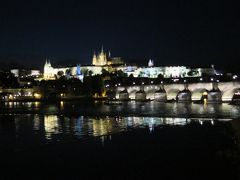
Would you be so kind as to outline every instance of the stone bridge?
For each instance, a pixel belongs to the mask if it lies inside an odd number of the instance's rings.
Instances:
[[[214,101],[222,102],[227,102],[231,101],[235,98],[239,98],[240,94],[240,82],[204,82],[200,83],[193,83],[185,84],[187,83],[178,84],[167,84],[147,85],[125,86],[126,87],[120,86],[108,89],[108,92],[113,92],[108,96],[114,98],[121,100],[133,99],[134,100],[146,100],[146,99],[163,101],[167,100],[190,101],[196,101],[205,100],[209,102]]]

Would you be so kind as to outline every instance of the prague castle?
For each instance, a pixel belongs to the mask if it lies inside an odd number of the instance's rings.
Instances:
[[[157,78],[160,73],[163,77],[168,78],[192,77],[200,77],[203,73],[212,75],[217,73],[213,68],[191,68],[184,66],[176,66],[158,67],[154,66],[153,60],[149,60],[147,67],[139,67],[135,65],[128,65],[119,57],[111,57],[110,51],[107,56],[107,54],[102,48],[100,53],[97,54],[94,52],[91,65],[82,65],[78,64],[77,66],[60,68],[55,68],[51,65],[50,60],[47,60],[44,67],[43,79],[47,80],[59,78],[61,76],[65,76],[68,78],[78,78],[82,80],[84,76],[88,76],[102,74],[103,69],[109,72],[123,71],[127,76],[133,75],[131,76],[135,77],[140,77]]]

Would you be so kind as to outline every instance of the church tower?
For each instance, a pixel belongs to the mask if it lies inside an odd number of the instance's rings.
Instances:
[[[94,52],[92,64],[98,66],[102,66],[107,65],[107,56],[103,49],[103,47],[102,47],[101,51],[96,57],[96,55]]]
[[[153,67],[154,65],[154,64],[153,60],[150,59],[148,63],[148,67]]]
[[[47,58],[44,66],[44,79],[51,79],[54,75],[53,76],[54,72],[52,71],[54,71],[52,66],[51,65],[50,60],[47,60]]]

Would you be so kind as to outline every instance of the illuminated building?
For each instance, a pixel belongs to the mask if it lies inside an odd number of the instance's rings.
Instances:
[[[111,72],[121,71],[127,74],[127,76],[140,77],[156,78],[160,75],[166,78],[173,78],[196,77],[200,77],[204,74],[213,75],[217,74],[217,73],[213,66],[209,68],[191,68],[184,66],[168,66],[164,67],[158,66],[154,66],[154,61],[150,59],[147,67],[139,67],[135,65],[128,65],[119,57],[111,57],[110,52],[107,54],[102,48],[100,53],[96,53],[94,52],[92,60],[92,65],[79,65],[72,67],[55,68],[51,64],[49,60],[47,60],[44,66],[44,79],[46,80],[59,78],[61,76],[65,76],[69,78],[79,76],[79,72],[81,75],[93,75],[102,74],[102,71],[105,70]],[[78,79],[84,78],[82,76]]]
[[[100,53],[98,54],[100,55],[96,55],[94,51],[94,53],[93,57],[92,64],[96,66],[102,66],[107,65],[107,56],[105,52],[104,54],[103,48],[102,46],[102,49]]]
[[[153,60],[150,59],[148,63],[148,64],[149,67],[153,67],[154,65],[154,64]]]
[[[71,77],[76,77],[82,80],[83,78],[83,70],[85,70],[81,68],[80,65],[75,66],[71,67],[55,68],[51,65],[50,60],[46,60],[46,62],[44,66],[44,70],[43,77],[46,81],[47,80],[55,79],[62,76]],[[93,75],[94,73],[96,71],[93,71]],[[89,68],[92,70],[94,69]]]
[[[110,51],[107,57],[107,53],[105,51],[104,53],[103,46],[101,51],[97,56],[95,52],[94,53],[92,61],[92,65],[97,66],[105,66],[109,65],[107,66],[114,65],[123,65],[124,63],[122,59],[120,58],[122,57],[111,57]]]
[[[22,77],[20,78],[29,77],[39,77],[41,75],[40,70],[32,69],[33,70],[18,69],[12,69],[9,71],[13,74],[14,74],[15,77]]]

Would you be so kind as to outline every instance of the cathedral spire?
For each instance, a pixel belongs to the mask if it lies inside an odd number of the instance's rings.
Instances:
[[[94,51],[92,63],[93,65],[97,65],[97,57],[95,51],[94,49]]]
[[[51,66],[51,63],[49,58],[48,62],[49,60],[48,65]]]
[[[105,52],[104,51],[103,44],[102,46],[101,53]]]

